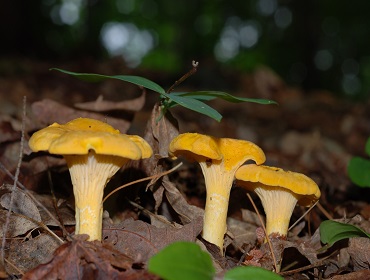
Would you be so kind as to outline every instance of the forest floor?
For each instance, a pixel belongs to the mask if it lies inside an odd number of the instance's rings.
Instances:
[[[234,187],[231,193],[228,217],[228,231],[225,242],[227,246],[225,256],[219,256],[200,236],[202,222],[199,218],[203,212],[206,191],[202,174],[198,164],[186,162],[177,170],[159,180],[159,187],[147,189],[147,182],[128,187],[113,195],[103,206],[106,210],[103,227],[104,243],[84,241],[83,237],[66,242],[74,230],[74,203],[68,171],[62,158],[48,155],[31,153],[27,141],[32,133],[54,122],[64,123],[81,116],[105,120],[123,133],[136,134],[168,143],[171,131],[157,131],[160,137],[147,130],[153,118],[151,112],[159,96],[152,92],[143,93],[138,87],[117,81],[108,81],[96,84],[89,84],[48,69],[54,67],[80,72],[140,75],[161,84],[171,84],[164,73],[138,72],[125,69],[119,60],[103,63],[57,64],[25,60],[21,61],[3,61],[0,70],[3,74],[0,78],[0,178],[1,228],[4,228],[13,190],[13,211],[6,229],[6,242],[2,252],[5,266],[0,268],[0,278],[14,278],[36,279],[39,274],[63,278],[79,275],[102,277],[96,270],[118,279],[159,279],[145,270],[148,259],[170,243],[180,240],[194,241],[210,251],[218,276],[236,265],[255,265],[273,269],[271,259],[256,255],[259,247],[256,235],[260,223],[244,189]],[[370,233],[370,190],[353,185],[347,174],[347,166],[352,155],[366,157],[364,149],[366,141],[370,134],[370,100],[358,103],[338,98],[331,92],[320,90],[306,92],[288,85],[267,67],[261,67],[253,73],[228,72],[223,79],[233,85],[231,94],[244,97],[272,99],[280,105],[235,104],[220,100],[208,103],[224,116],[220,123],[184,108],[175,107],[171,112],[178,122],[180,132],[195,132],[216,136],[250,140],[261,147],[267,156],[266,164],[305,174],[316,182],[322,191],[319,204],[290,231],[287,242],[280,244],[284,248],[282,270],[285,279],[370,279],[370,241],[365,238],[351,238],[337,243],[328,253],[320,255],[315,251],[324,245],[320,243],[318,228],[323,220],[332,219],[353,224]],[[155,164],[151,162],[144,165],[133,164],[117,173],[106,188],[108,192],[132,179],[154,174]],[[217,88],[199,88],[202,84],[192,85],[191,78],[178,87],[177,91],[192,90],[221,90]],[[51,212],[57,219],[51,217],[23,191],[23,186],[31,191],[32,196]],[[308,209],[296,207],[290,223],[295,221]],[[257,197],[252,195],[262,217],[264,212]],[[163,172],[175,165],[165,158],[166,166],[161,166]],[[20,148],[23,144],[23,158],[20,165]],[[14,190],[13,175],[19,183]],[[80,271],[71,269],[78,262]],[[21,137],[23,119],[24,138]],[[65,227],[59,227],[57,220]]]

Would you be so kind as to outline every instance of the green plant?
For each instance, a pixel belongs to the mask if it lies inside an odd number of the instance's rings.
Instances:
[[[109,79],[114,79],[134,84],[151,90],[155,92],[159,93],[162,110],[162,115],[164,115],[168,109],[172,108],[178,105],[182,106],[186,108],[205,115],[214,119],[217,121],[221,121],[222,115],[217,111],[202,101],[208,101],[219,98],[229,102],[236,103],[251,102],[259,104],[278,104],[272,100],[236,97],[227,93],[218,91],[207,91],[185,92],[171,92],[175,86],[192,74],[186,74],[167,91],[166,91],[159,85],[152,81],[142,77],[125,75],[115,75],[111,76],[88,73],[78,73],[55,68],[50,69],[52,70],[56,70],[66,74],[71,75],[85,81],[92,82],[98,82]],[[198,65],[193,63],[193,73]]]
[[[370,187],[370,159],[368,159],[360,157],[353,157],[350,161],[347,168],[348,174],[352,182],[361,187]],[[365,151],[368,156],[370,156],[370,136],[367,140],[365,147]]]
[[[332,246],[334,243],[343,239],[354,237],[366,237],[370,238],[370,234],[367,233],[361,229],[353,225],[349,224],[342,223],[330,220],[325,220],[320,225],[320,237],[322,243],[327,244],[318,251],[324,251]]]
[[[190,242],[176,242],[171,244],[155,255],[149,260],[148,267],[149,271],[167,280],[186,280],[190,279],[195,280],[212,280],[215,275],[215,270],[213,266],[211,258],[208,253],[204,252],[197,244]],[[236,267],[226,272],[223,279],[226,280],[239,280],[243,279],[256,280],[260,279],[271,280],[282,280],[283,278],[277,274],[259,267],[253,267]]]

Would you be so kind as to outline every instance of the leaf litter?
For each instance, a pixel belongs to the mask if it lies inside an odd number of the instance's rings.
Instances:
[[[188,202],[193,201],[197,205],[202,205],[202,197],[189,197],[184,189],[180,189],[176,177],[170,175],[156,178],[145,187],[152,197],[152,204],[148,209],[153,212],[149,216],[137,208],[139,220],[128,219],[114,223],[107,217],[104,223],[104,239],[102,243],[85,241],[83,236],[65,236],[55,221],[21,191],[17,189],[15,193],[17,204],[13,205],[13,212],[8,230],[5,267],[0,271],[9,275],[23,275],[24,279],[61,278],[77,279],[86,277],[90,279],[159,279],[145,271],[147,259],[169,243],[179,240],[187,240],[199,242],[202,223],[203,209]],[[296,104],[302,104],[303,95],[287,88],[279,79],[274,96],[270,96],[269,88],[263,87],[263,97],[277,100],[286,115],[281,117],[291,129],[277,130],[278,135],[273,135],[260,123],[277,116],[276,109],[257,107],[248,106],[244,120],[254,120],[246,124],[253,129],[252,134],[265,136],[262,141],[257,139],[265,149],[271,162],[278,161],[284,166],[291,166],[293,161],[297,164],[295,169],[311,174],[322,186],[323,196],[321,202],[333,216],[343,215],[343,211],[350,213],[363,213],[366,218],[367,203],[354,203],[350,206],[346,200],[349,183],[344,170],[351,153],[346,144],[363,142],[370,129],[364,125],[362,111],[353,112],[351,107],[341,105],[335,100],[317,95],[307,101],[307,105],[297,119],[294,109]],[[288,271],[281,272],[287,280],[317,277],[336,279],[368,279],[369,257],[365,248],[369,247],[369,240],[353,238],[346,242],[338,244],[322,255],[316,251],[322,247],[318,231],[311,235],[306,232],[308,224],[315,230],[324,218],[320,211],[312,211],[309,221],[306,217],[299,228],[293,229],[288,241],[275,241],[273,245],[276,255],[282,256]],[[35,102],[32,106],[32,114],[27,120],[27,134],[55,121],[63,123],[77,116],[91,117],[105,120],[125,133],[129,128],[133,119],[133,112],[142,110],[145,98],[144,93],[137,98],[120,103],[99,99],[86,103],[76,103],[74,108],[46,99]],[[219,262],[218,272],[239,264],[251,264],[272,269],[274,265],[269,247],[258,242],[258,222],[247,213],[246,204],[232,206],[242,212],[231,211],[228,226],[226,258],[213,253],[213,261]],[[156,102],[146,129],[145,138],[154,149],[155,156],[131,167],[139,169],[149,176],[168,170],[171,164],[168,160],[167,149],[170,140],[179,133],[177,120],[194,130],[205,130],[198,120],[183,120],[185,115],[180,107],[175,119],[171,114],[161,118],[161,107]],[[21,169],[20,180],[31,189],[38,190],[43,174],[53,168],[60,168],[64,163],[62,159],[44,155],[30,155],[25,147],[25,157]],[[2,144],[0,159],[13,173],[16,167],[14,155],[19,147],[19,120],[8,116],[0,122],[1,131],[5,132],[0,140]],[[54,216],[58,216],[69,232],[73,232],[74,221],[73,206],[65,197],[58,198],[57,211],[51,195],[32,193]],[[347,114],[344,118],[342,110],[336,119],[342,129],[342,139],[324,122],[317,122],[317,116],[323,116],[321,109],[325,110],[325,106],[345,108]],[[9,206],[9,192],[4,184],[0,199],[3,218]],[[62,246],[48,231],[23,215],[43,224],[66,241]],[[268,71],[261,70],[253,81],[261,84],[261,77],[274,75]],[[367,218],[353,222],[368,231]],[[310,121],[317,125],[319,132],[304,130],[302,126],[310,127]],[[244,127],[245,123],[240,119],[234,119],[233,125]],[[222,108],[223,114],[233,116],[227,105]],[[227,118],[221,129],[230,129]],[[212,250],[212,246],[203,241],[204,249]],[[235,130],[231,136],[237,138],[240,131]],[[295,212],[296,216],[304,212],[299,207]],[[6,182],[10,179],[2,173],[1,178]],[[339,208],[334,200],[343,202]],[[220,131],[209,125],[208,130]],[[339,255],[339,261],[335,261],[334,255]],[[122,109],[125,114],[115,114]],[[321,134],[326,128],[329,134]],[[335,193],[332,186],[339,188]],[[316,110],[316,116],[310,118]],[[30,180],[32,176],[39,179]],[[138,198],[137,203],[144,202]]]

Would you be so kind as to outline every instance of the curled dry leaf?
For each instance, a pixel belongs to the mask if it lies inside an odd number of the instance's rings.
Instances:
[[[22,235],[33,229],[38,228],[38,224],[32,221],[33,220],[49,226],[56,226],[58,225],[55,220],[46,213],[44,209],[36,205],[36,203],[23,191],[18,188],[15,188],[12,209],[11,211],[19,215],[12,214],[10,217],[10,221],[6,237],[14,237]],[[65,201],[61,202],[58,206],[58,215],[57,214],[53,202],[53,198],[49,195],[42,195],[31,192],[34,198],[42,205],[56,218],[59,215],[64,225],[75,225],[74,211],[69,207]],[[0,205],[6,209],[9,209],[11,193],[10,194],[11,186],[4,185],[1,189]],[[8,210],[1,209],[0,212],[0,228],[3,229],[5,222]],[[0,229],[0,236],[3,236],[3,231]]]
[[[115,224],[103,229],[103,241],[110,243],[119,251],[133,259],[137,262],[144,262],[167,245],[176,241],[195,241],[202,228],[202,220],[200,219],[195,220],[191,223],[186,225],[181,228],[158,228],[139,220],[128,219],[119,224]]]
[[[55,122],[60,123],[66,123],[71,120],[81,117],[90,118],[99,120],[104,121],[111,125],[117,129],[122,133],[126,133],[131,123],[131,119],[129,120],[120,119],[111,117],[97,113],[80,110],[73,109],[69,107],[63,105],[59,103],[48,99],[44,99],[44,100],[32,103],[32,111],[38,122],[43,126],[49,125]]]
[[[21,239],[12,239],[9,243],[9,250],[7,250],[6,258],[19,269],[24,272],[25,272],[33,268],[42,263],[44,263],[50,260],[54,251],[57,249],[60,244],[55,238],[47,234],[42,234],[25,242]],[[7,264],[6,269],[9,274],[18,274],[18,271],[15,271],[13,267]]]
[[[91,102],[79,103],[74,104],[75,107],[80,109],[97,112],[106,112],[115,110],[124,111],[130,111],[135,112],[140,111],[143,107],[145,103],[145,92],[143,92],[139,97],[131,100],[127,100],[119,102],[108,101],[104,100],[102,95],[99,96],[96,101]]]
[[[10,207],[11,196],[13,196],[13,202],[11,206],[11,210],[15,213],[29,217],[35,220],[36,221],[41,222],[41,217],[38,208],[29,196],[18,188],[15,188],[12,193],[6,193],[1,196],[0,200],[1,206],[5,208],[5,209],[9,209]]]
[[[135,278],[135,274],[132,270],[133,260],[114,249],[108,244],[103,244],[99,242],[86,242],[87,235],[82,235],[77,237],[72,242],[68,242],[62,245],[55,251],[52,259],[47,263],[40,265],[32,270],[28,271],[22,278],[27,280],[32,279],[114,279],[141,279]],[[133,278],[124,277],[129,276]]]
[[[368,238],[359,237],[357,238],[350,238],[349,243],[348,252],[353,262],[354,270],[355,271],[361,270],[364,269],[369,269],[370,265],[370,239]]]

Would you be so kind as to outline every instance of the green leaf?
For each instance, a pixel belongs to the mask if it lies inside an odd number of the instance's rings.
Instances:
[[[353,225],[349,224],[342,223],[330,220],[325,220],[320,225],[320,236],[322,244],[323,243],[328,245],[324,247],[326,249],[332,246],[334,243],[343,239],[354,237],[366,237],[370,238],[370,234],[367,233],[361,229]]]
[[[347,168],[348,174],[352,182],[361,187],[370,187],[370,160],[359,157],[352,157],[350,161]]]
[[[370,156],[370,136],[367,140],[365,147],[365,150],[366,154]]]
[[[112,76],[96,74],[88,73],[78,73],[60,69],[56,68],[52,68],[49,70],[56,70],[69,75],[76,77],[81,80],[91,82],[98,82],[103,81],[107,79],[114,79],[123,81],[138,85],[148,89],[152,90],[161,94],[165,93],[165,90],[159,85],[152,81],[142,77],[136,76],[120,75],[116,75]]]
[[[171,94],[179,95],[185,97],[191,97],[200,100],[211,100],[217,98],[219,98],[229,102],[236,103],[249,102],[261,104],[266,105],[273,104],[277,104],[277,102],[271,100],[263,99],[257,99],[249,98],[237,97],[224,92],[214,91],[198,91],[194,92],[190,92],[172,93]]]
[[[249,267],[237,267],[227,271],[224,277],[224,280],[246,280],[244,279],[253,280],[283,280],[284,278],[275,273],[259,267],[247,266]]]
[[[211,258],[206,252],[202,251],[197,244],[189,242],[177,242],[168,246],[150,259],[148,265],[149,272],[153,273],[167,280],[212,280],[215,273]]]
[[[177,104],[194,111],[208,116],[214,119],[219,122],[222,118],[222,115],[217,111],[208,105],[196,99],[192,98],[169,94],[165,94],[162,96],[166,96],[169,99]],[[173,107],[174,107],[172,103],[168,103]]]

